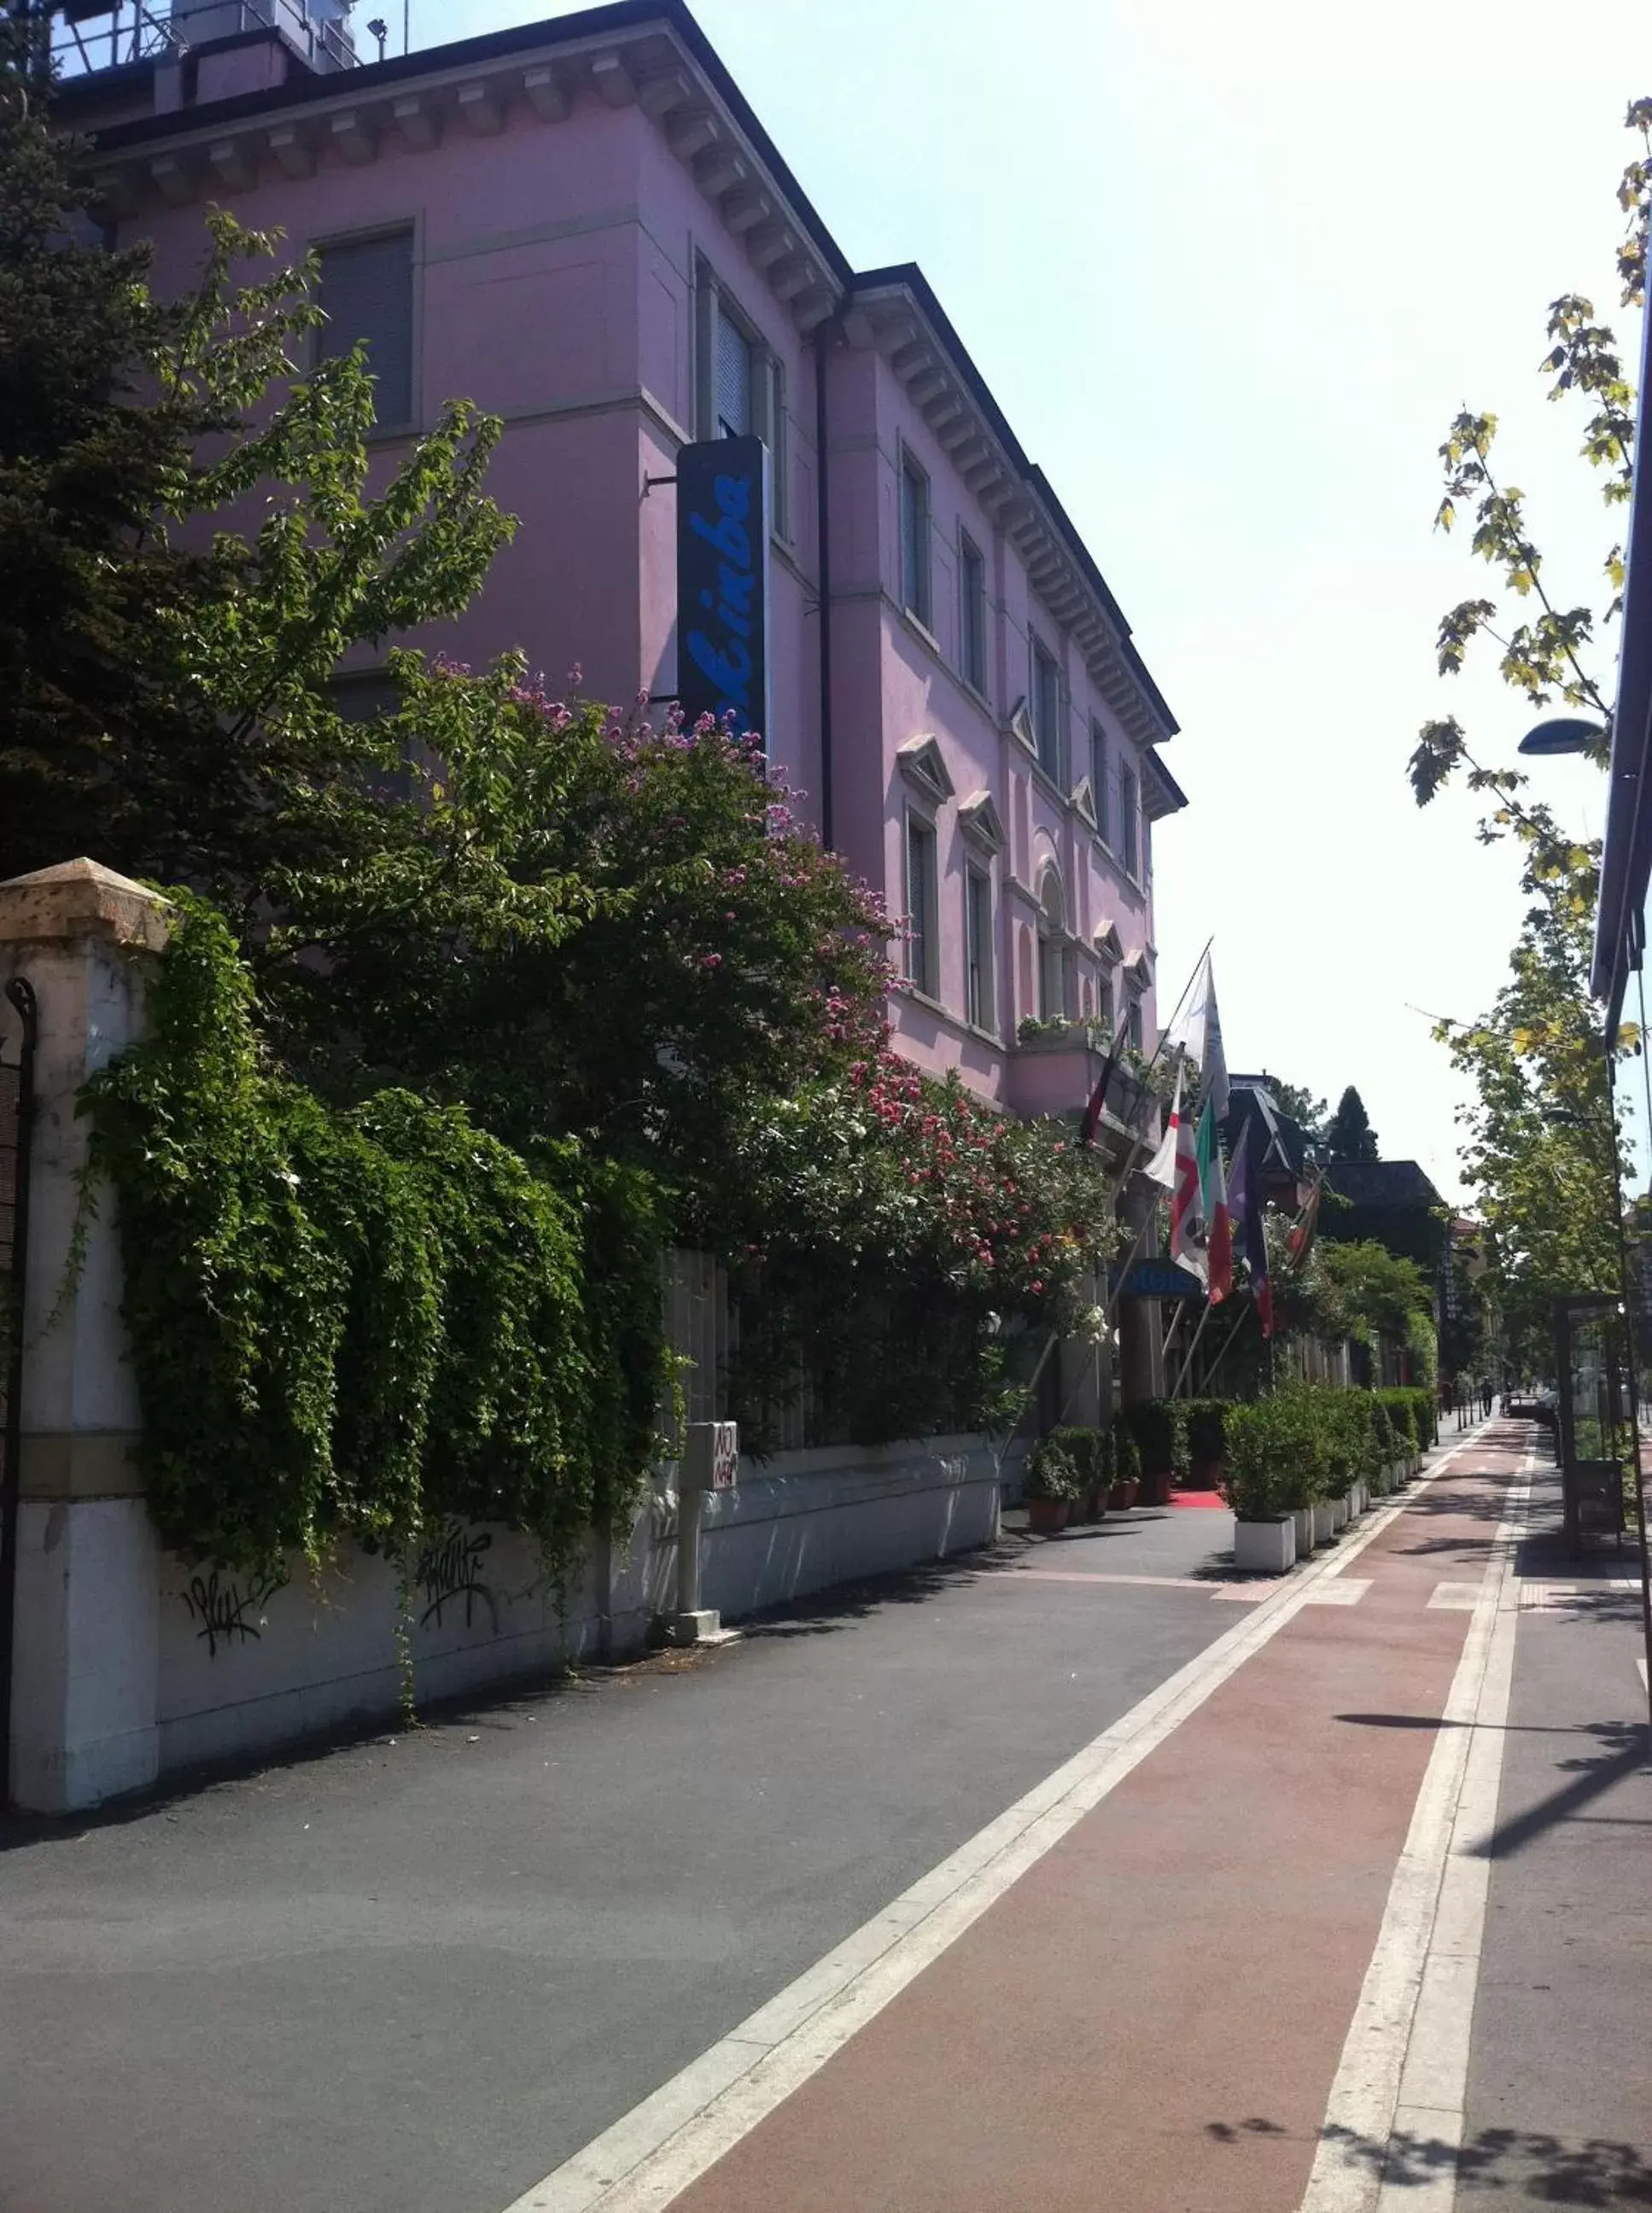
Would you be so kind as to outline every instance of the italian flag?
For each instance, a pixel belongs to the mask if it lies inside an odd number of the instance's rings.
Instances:
[[[1198,1124],[1196,1147],[1197,1171],[1201,1208],[1208,1230],[1207,1253],[1209,1298],[1213,1306],[1230,1295],[1233,1286],[1232,1223],[1214,1096],[1207,1096]]]

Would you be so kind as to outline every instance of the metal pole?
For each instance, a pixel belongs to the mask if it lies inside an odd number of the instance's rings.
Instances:
[[[1652,1733],[1652,1556],[1649,1552],[1646,1497],[1641,1446],[1634,1296],[1622,1196],[1620,1146],[1615,1103],[1615,1065],[1609,1046],[1605,1050],[1612,1152],[1612,1189],[1617,1234],[1619,1279],[1619,1299],[1627,1340],[1629,1414],[1634,1460],[1637,1527],[1649,1728]]]
[[[1181,1387],[1191,1367],[1200,1340],[1214,1308],[1207,1303],[1182,1366],[1170,1395],[1173,1399],[1180,1396]]]
[[[25,1323],[24,1307],[27,1257],[34,1065],[38,1028],[36,997],[28,981],[15,976],[6,986],[6,997],[21,1018],[22,1032],[19,1066],[11,1261],[5,1318],[7,1327],[3,1469],[0,1471],[0,1803],[9,1803],[12,1693],[14,1675],[18,1530],[21,1490],[21,1426]]]

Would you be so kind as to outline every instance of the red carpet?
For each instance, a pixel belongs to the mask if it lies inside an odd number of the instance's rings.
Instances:
[[[1228,1503],[1218,1492],[1209,1491],[1173,1491],[1171,1502],[1173,1507],[1208,1509],[1228,1509]]]

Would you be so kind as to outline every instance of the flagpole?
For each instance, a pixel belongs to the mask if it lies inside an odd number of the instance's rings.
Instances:
[[[1217,1356],[1215,1366],[1219,1369],[1240,1332],[1254,1308],[1253,1301],[1243,1306],[1236,1319],[1233,1328]]]
[[[1214,1308],[1207,1303],[1196,1330],[1186,1356],[1170,1394],[1173,1400],[1180,1396],[1181,1388],[1190,1369],[1199,1343]]]

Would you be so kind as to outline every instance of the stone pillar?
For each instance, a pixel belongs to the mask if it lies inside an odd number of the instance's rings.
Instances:
[[[1118,1308],[1119,1377],[1123,1401],[1132,1403],[1164,1395],[1166,1385],[1162,1350],[1162,1323],[1160,1301],[1122,1298]],[[1134,1240],[1161,1197],[1156,1186],[1145,1185],[1138,1178],[1119,1201],[1120,1218]],[[1137,1257],[1154,1259],[1159,1257],[1156,1232],[1149,1231]]]
[[[0,884],[0,985],[20,974],[34,985],[39,1017],[26,1302],[11,1718],[10,1794],[15,1805],[40,1813],[73,1810],[152,1783],[157,1772],[158,1556],[136,1460],[139,1406],[120,1316],[122,1276],[112,1198],[104,1189],[84,1227],[82,1263],[72,1288],[69,1281],[88,1131],[75,1110],[85,1079],[143,1034],[147,982],[167,936],[166,901],[142,886],[82,858]]]
[[[1061,1339],[1052,1356],[1058,1367],[1062,1424],[1088,1428],[1100,1426],[1105,1418],[1104,1386],[1109,1397],[1111,1379],[1104,1348],[1094,1340],[1076,1338]],[[1085,1295],[1091,1303],[1101,1303],[1106,1294],[1101,1284],[1093,1277],[1087,1284]]]

